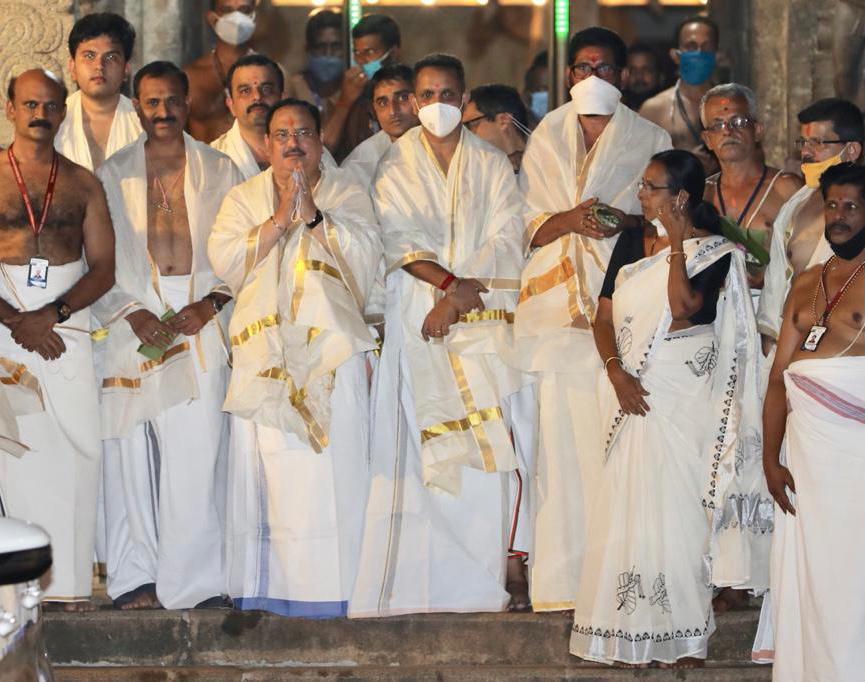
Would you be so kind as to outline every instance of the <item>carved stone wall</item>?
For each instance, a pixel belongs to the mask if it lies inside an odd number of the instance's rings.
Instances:
[[[71,86],[66,73],[67,52],[66,43],[68,33],[74,21],[72,0],[0,0],[0,84],[2,91],[0,100],[5,110],[6,98],[6,86],[10,77],[30,68],[40,67],[48,69],[66,80],[67,86]],[[7,145],[11,139],[12,129],[4,114],[0,123],[0,144]]]

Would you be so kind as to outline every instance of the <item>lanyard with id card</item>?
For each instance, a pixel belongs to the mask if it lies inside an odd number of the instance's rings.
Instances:
[[[8,159],[20,194],[24,203],[30,225],[35,237],[37,255],[30,258],[27,281],[27,287],[33,287],[46,288],[49,268],[49,260],[40,255],[39,242],[39,236],[45,225],[50,207],[53,200],[59,163],[57,152],[54,153],[39,223],[37,224],[31,200],[17,160],[13,152],[13,146],[9,146],[7,153]]]

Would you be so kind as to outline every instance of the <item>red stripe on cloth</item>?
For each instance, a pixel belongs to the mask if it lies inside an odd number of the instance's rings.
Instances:
[[[855,397],[845,393],[844,397],[827,386],[805,376],[791,373],[790,376],[795,385],[810,397],[834,413],[844,418],[865,424],[865,404],[851,402]]]

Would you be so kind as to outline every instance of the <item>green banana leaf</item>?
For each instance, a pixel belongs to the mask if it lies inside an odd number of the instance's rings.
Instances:
[[[766,248],[745,230],[734,220],[725,216],[720,218],[722,235],[734,243],[742,245],[748,253],[762,266],[768,265],[770,259],[770,255]]]

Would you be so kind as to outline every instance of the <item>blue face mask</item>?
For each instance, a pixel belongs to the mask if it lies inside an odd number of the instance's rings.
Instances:
[[[530,93],[530,109],[538,119],[542,119],[548,111],[549,99],[549,92],[545,90],[543,91],[537,91]]]
[[[338,79],[342,76],[344,69],[344,64],[342,58],[337,56],[317,55],[309,57],[308,64],[308,69],[320,83],[330,83]]]
[[[379,58],[366,63],[361,66],[367,78],[370,79],[382,68],[384,62],[390,54],[390,49]]]
[[[697,85],[707,82],[712,75],[716,66],[716,52],[692,51],[679,51],[680,62],[679,67],[680,76],[684,82],[690,85]]]

